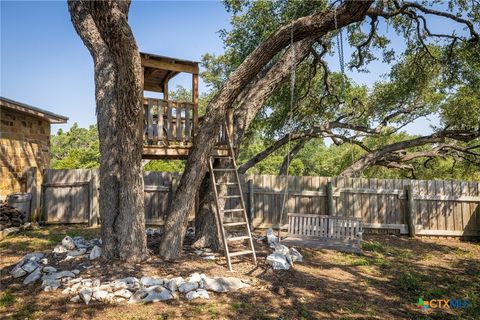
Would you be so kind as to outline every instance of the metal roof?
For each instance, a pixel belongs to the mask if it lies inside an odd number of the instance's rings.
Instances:
[[[65,123],[68,121],[68,117],[62,116],[46,110],[36,107],[20,102],[7,98],[0,96],[0,107],[17,111],[48,120],[51,123]]]

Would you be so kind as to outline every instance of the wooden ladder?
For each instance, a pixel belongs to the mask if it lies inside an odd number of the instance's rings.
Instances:
[[[217,155],[211,154],[209,158],[209,166],[211,177],[211,181],[214,193],[216,208],[216,214],[217,222],[220,228],[224,249],[229,271],[232,271],[231,259],[232,257],[251,254],[256,267],[257,261],[247,214],[245,207],[243,196],[232,145],[229,136],[228,129],[226,129],[226,133],[228,144],[228,155]],[[248,235],[226,238],[225,228],[236,227],[239,226],[244,226]],[[244,241],[249,240],[250,249],[240,251],[230,252],[228,245],[230,242],[239,241]],[[242,208],[228,209],[220,209],[219,198],[225,199],[227,201],[230,199],[238,199]],[[221,185],[225,185],[235,187],[236,194],[232,195],[226,195],[220,196],[217,187]],[[236,214],[240,213],[242,221],[225,223],[221,213],[229,213]],[[226,173],[227,178],[229,173],[234,173],[234,181],[217,181],[215,174],[216,172]],[[214,159],[222,159],[229,160],[229,168],[214,168]]]

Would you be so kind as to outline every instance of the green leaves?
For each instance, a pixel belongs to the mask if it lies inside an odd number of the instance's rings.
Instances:
[[[100,154],[99,147],[98,132],[96,126],[92,125],[87,128],[79,128],[77,123],[74,123],[67,133],[59,130],[57,135],[52,135],[51,140],[51,166],[55,169],[91,168],[95,168],[99,167]]]

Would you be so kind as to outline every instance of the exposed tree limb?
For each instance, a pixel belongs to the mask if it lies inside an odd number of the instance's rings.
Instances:
[[[433,134],[390,144],[382,147],[370,153],[364,155],[350,166],[343,170],[340,175],[345,176],[351,176],[371,166],[378,164],[383,165],[390,164],[390,167],[396,163],[409,161],[417,157],[424,157],[439,156],[445,150],[446,146],[439,147],[432,149],[430,153],[422,152],[414,153],[408,156],[399,152],[412,148],[431,144],[444,143],[448,140],[467,142],[471,141],[480,137],[480,131],[454,130],[447,130],[434,133]]]

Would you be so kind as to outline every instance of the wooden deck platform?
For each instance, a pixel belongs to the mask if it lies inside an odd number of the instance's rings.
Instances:
[[[327,238],[313,237],[306,238],[296,237],[288,237],[281,240],[280,243],[289,246],[298,247],[302,247],[316,249],[323,249],[334,250],[342,252],[353,253],[358,254],[362,254],[362,251],[359,245],[357,240],[347,240]]]
[[[191,146],[143,146],[142,158],[152,160],[157,159],[165,159],[169,160],[180,159],[187,159]],[[228,150],[222,147],[221,148],[217,148],[213,151],[212,155],[224,156],[228,156]]]

